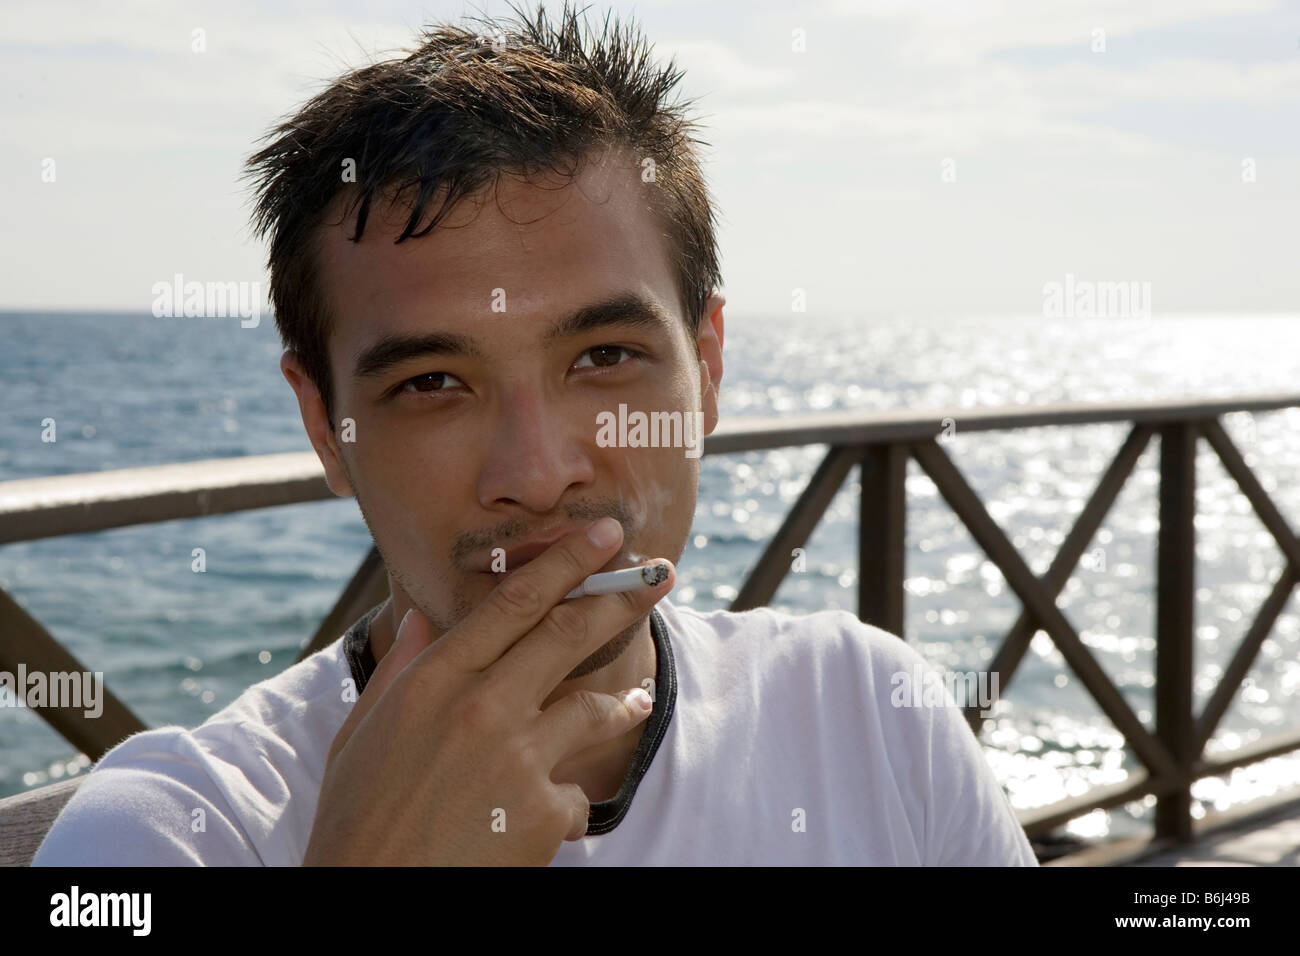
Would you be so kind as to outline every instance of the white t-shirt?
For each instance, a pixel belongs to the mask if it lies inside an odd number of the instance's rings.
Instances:
[[[658,655],[654,707],[619,795],[593,806],[587,837],[562,844],[551,865],[1037,865],[1029,843],[971,731],[945,690],[942,706],[893,706],[898,674],[935,673],[906,643],[841,611],[794,616],[764,608],[738,614],[697,612],[661,601],[651,622]],[[342,721],[375,665],[368,648],[368,623],[376,607],[332,645],[250,689],[193,731],[171,726],[135,734],[105,754],[60,814],[32,862],[37,865],[299,865],[310,836],[326,755]]]

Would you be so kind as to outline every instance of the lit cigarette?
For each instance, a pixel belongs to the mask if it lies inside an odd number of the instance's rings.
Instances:
[[[591,575],[565,596],[566,600],[581,597],[625,592],[645,587],[652,587],[666,581],[669,574],[667,566],[660,564],[650,565]]]

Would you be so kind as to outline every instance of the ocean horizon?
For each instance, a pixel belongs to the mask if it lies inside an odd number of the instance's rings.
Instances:
[[[0,546],[0,585],[150,726],[199,724],[251,685],[290,665],[365,556],[372,542],[353,499],[341,499]],[[825,411],[957,410],[1004,405],[1246,397],[1297,390],[1300,314],[1191,315],[1114,318],[879,313],[859,315],[727,315],[721,421]],[[292,392],[277,368],[281,347],[269,312],[252,328],[235,319],[161,318],[146,313],[0,312],[0,481],[310,449]],[[1140,767],[1046,636],[1039,633],[980,738],[991,766],[1017,810],[1043,806],[1122,779]],[[958,415],[947,451],[1034,572],[1041,575],[1129,428],[1124,423],[965,434]],[[1076,570],[1057,603],[1140,718],[1153,726],[1155,541],[1159,441],[1151,442],[1093,543],[1105,560]],[[1021,609],[1018,600],[914,462],[908,472],[906,639],[936,668],[975,671],[987,663]],[[695,520],[671,600],[703,611],[726,608],[826,450],[814,446],[703,458]],[[1286,560],[1210,451],[1202,446],[1197,463],[1196,709],[1203,705]],[[1300,723],[1300,607],[1292,596],[1209,748],[1224,753]],[[856,609],[857,473],[853,472],[806,546],[806,569],[788,576],[771,605],[795,613]],[[1226,416],[1224,425],[1294,529],[1300,526],[1300,407]],[[89,762],[30,710],[0,706],[0,798],[86,771]],[[1192,789],[1196,817],[1300,785],[1300,756],[1291,754],[1200,782]],[[1150,822],[1153,797],[1073,821],[1067,832],[1086,840],[1131,835]],[[205,548],[207,571],[190,570],[194,547]],[[41,441],[46,419],[57,421],[57,442]]]

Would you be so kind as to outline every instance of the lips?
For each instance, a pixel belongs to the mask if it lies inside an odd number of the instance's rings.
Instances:
[[[554,542],[559,540],[564,535],[559,535],[542,541],[525,543],[507,550],[505,557],[506,573],[522,566],[546,551]]]
[[[530,539],[506,550],[505,557],[506,571],[494,571],[492,567],[496,559],[490,554],[483,563],[482,570],[493,575],[500,580],[546,551],[553,544],[570,532],[567,530],[562,530],[546,537]]]
[[[495,571],[491,568],[495,560],[490,556],[483,562],[482,571],[491,575],[498,583],[543,553],[552,545],[571,531],[565,530],[545,538],[532,539],[507,549],[505,555],[505,571]],[[598,571],[609,571],[628,566],[621,550]]]

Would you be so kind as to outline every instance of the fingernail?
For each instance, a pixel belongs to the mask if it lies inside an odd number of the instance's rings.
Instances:
[[[649,711],[652,707],[652,701],[647,691],[643,688],[638,687],[630,690],[620,692],[618,695],[624,703],[633,705],[643,711]]]
[[[601,548],[607,548],[617,543],[621,532],[621,528],[617,520],[611,517],[604,517],[591,524],[587,530],[587,536],[594,545]]]

